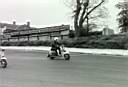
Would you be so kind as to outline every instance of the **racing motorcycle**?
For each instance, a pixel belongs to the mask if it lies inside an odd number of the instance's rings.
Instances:
[[[51,50],[50,48],[50,51],[48,52],[48,56],[46,56],[52,60],[56,58],[62,58],[66,60],[70,60],[70,52],[65,49],[63,45],[61,46],[60,47],[61,51],[61,55],[56,55],[60,53],[58,51],[57,49],[57,54],[55,50]]]

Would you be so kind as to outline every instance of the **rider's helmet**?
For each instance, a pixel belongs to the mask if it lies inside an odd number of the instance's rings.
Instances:
[[[60,38],[56,37],[55,36],[54,41],[58,41],[58,39]]]

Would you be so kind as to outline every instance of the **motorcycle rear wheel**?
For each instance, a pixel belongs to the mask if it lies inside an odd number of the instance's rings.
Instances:
[[[2,58],[1,63],[2,68],[6,68],[7,66],[7,62],[4,58],[3,60]]]
[[[54,60],[54,57],[50,57],[51,60]]]
[[[64,56],[65,60],[70,60],[70,55],[69,54],[65,54]]]

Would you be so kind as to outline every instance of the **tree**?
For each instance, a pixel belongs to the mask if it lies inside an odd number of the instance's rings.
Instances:
[[[99,7],[106,1],[104,0],[72,0],[71,4],[74,15],[73,17],[74,19],[74,24],[75,32],[77,33],[75,33],[77,37],[80,37],[83,29],[84,29],[83,26],[86,21],[86,23],[87,27],[86,32],[87,35],[89,31],[89,23],[90,15]]]
[[[124,32],[128,32],[128,1],[124,0],[123,2],[119,2],[116,6],[119,10],[120,8],[120,12],[118,14],[119,18],[117,18],[117,20],[119,23],[119,27],[122,33]]]
[[[69,38],[74,38],[75,36],[74,30],[70,30],[69,33]]]

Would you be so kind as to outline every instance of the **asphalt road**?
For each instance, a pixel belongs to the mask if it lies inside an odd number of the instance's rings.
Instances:
[[[59,60],[51,60],[47,58],[46,59],[47,52],[35,51],[19,51],[10,50],[6,51],[6,56],[8,59],[8,67],[5,69],[0,68],[0,87],[128,87],[128,58],[126,57],[116,56],[96,55],[83,54],[75,53],[71,53],[71,57],[72,56],[70,61],[66,61],[61,59]]]

